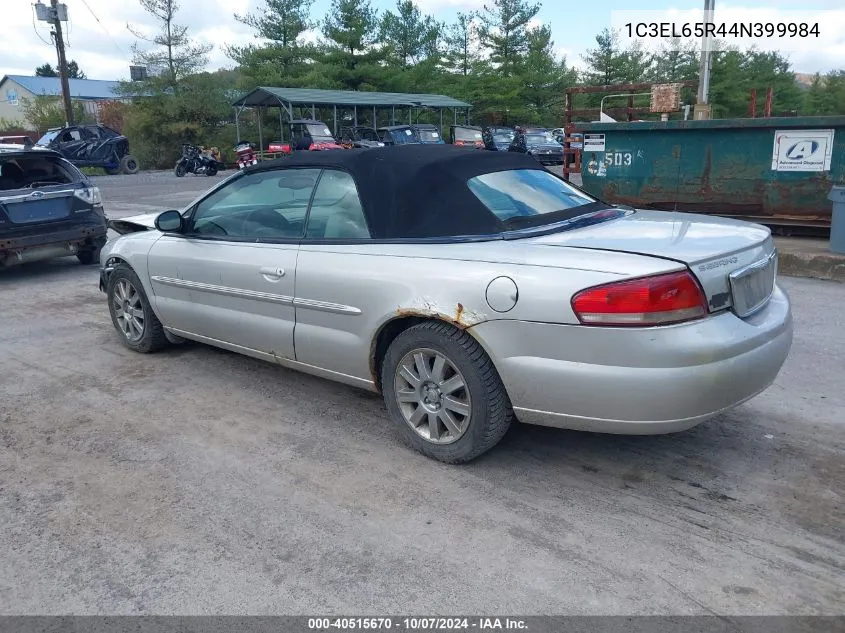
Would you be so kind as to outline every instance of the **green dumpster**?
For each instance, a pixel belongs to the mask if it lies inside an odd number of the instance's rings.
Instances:
[[[733,119],[697,121],[635,122],[577,124],[578,131],[584,134],[582,161],[583,189],[605,201],[645,208],[706,213],[742,218],[774,225],[830,227],[831,208],[828,196],[832,186],[845,184],[845,116]]]

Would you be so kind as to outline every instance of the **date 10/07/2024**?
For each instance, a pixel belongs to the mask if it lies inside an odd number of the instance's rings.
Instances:
[[[431,631],[462,630],[525,630],[527,626],[524,620],[511,618],[487,617],[468,618],[464,617],[455,618],[433,617],[410,617],[400,618],[372,617],[368,618],[355,617],[351,618],[308,618],[308,629],[312,631],[355,630],[388,630]]]

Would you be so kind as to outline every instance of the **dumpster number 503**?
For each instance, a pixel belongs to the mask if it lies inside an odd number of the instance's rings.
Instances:
[[[604,162],[607,167],[618,166],[630,166],[632,163],[632,152],[616,151],[606,151]]]

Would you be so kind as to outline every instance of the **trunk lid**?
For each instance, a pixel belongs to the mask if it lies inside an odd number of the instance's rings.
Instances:
[[[705,292],[711,312],[733,307],[740,316],[746,316],[765,304],[772,292],[777,266],[777,256],[770,230],[763,226],[735,220],[694,214],[639,210],[623,218],[588,227],[528,239],[532,242],[545,245],[631,253],[675,261],[686,264],[698,280]]]

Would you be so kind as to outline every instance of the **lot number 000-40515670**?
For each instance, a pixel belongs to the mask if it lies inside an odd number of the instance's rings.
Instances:
[[[632,163],[632,152],[620,151],[606,151],[604,162],[607,167],[620,166],[630,166]]]

